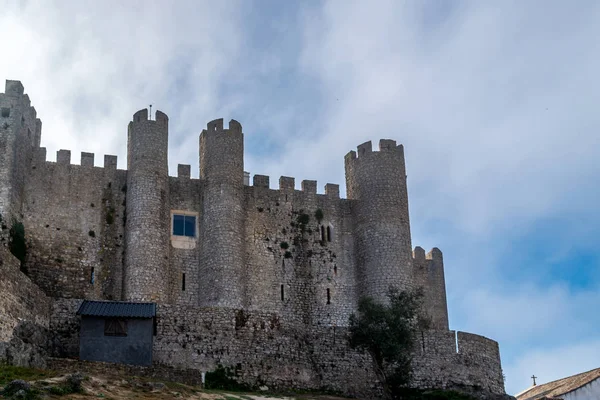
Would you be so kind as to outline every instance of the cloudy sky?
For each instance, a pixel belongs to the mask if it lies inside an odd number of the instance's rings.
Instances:
[[[343,155],[365,141],[392,138],[405,145],[413,243],[429,249],[435,245],[444,251],[451,328],[483,334],[500,341],[507,391],[512,394],[528,387],[532,373],[544,382],[600,366],[600,184],[600,78],[600,3],[593,1],[500,1],[379,0],[361,1],[176,1],[173,6],[151,1],[48,1],[44,2],[0,0],[0,79],[21,79],[43,122],[42,143],[52,161],[58,149],[70,149],[75,163],[80,151],[96,152],[96,165],[102,164],[103,154],[118,154],[120,168],[125,168],[126,125],[134,112],[151,104],[170,116],[170,171],[175,175],[177,163],[192,164],[192,176],[198,177],[198,134],[208,121],[220,117],[240,120],[246,135],[246,171],[270,175],[273,189],[280,175],[294,176],[298,187],[302,179],[318,179],[320,193],[327,182],[344,184]]]

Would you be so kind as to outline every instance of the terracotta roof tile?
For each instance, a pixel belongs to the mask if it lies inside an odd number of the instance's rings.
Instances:
[[[586,385],[595,380],[600,378],[600,368],[598,368],[593,370],[554,381],[539,385],[534,386],[516,395],[517,400],[540,400],[545,398],[554,399],[559,399],[564,395]]]

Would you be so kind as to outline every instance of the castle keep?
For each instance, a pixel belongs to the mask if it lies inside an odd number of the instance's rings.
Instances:
[[[326,388],[354,395],[370,393],[376,383],[367,357],[347,348],[344,337],[350,314],[356,311],[359,297],[367,295],[384,302],[390,285],[403,289],[424,288],[425,310],[432,320],[433,330],[424,332],[415,360],[415,385],[423,387],[474,386],[495,393],[505,393],[497,343],[481,336],[449,330],[442,252],[436,248],[427,253],[420,247],[412,249],[403,147],[392,140],[380,140],[377,151],[369,141],[345,155],[347,198],[340,198],[338,185],[327,183],[324,194],[317,194],[317,181],[304,180],[296,191],[294,177],[280,177],[278,189],[271,189],[269,176],[254,175],[251,185],[244,171],[244,144],[241,124],[232,119],[226,128],[221,119],[211,121],[199,136],[199,179],[191,179],[190,166],[179,164],[176,177],[168,174],[168,116],[158,110],[153,117],[144,109],[134,114],[127,130],[127,170],[118,170],[116,156],[105,155],[103,168],[94,166],[94,154],[82,153],[79,164],[72,164],[70,150],[58,150],[56,162],[46,161],[46,149],[40,147],[41,124],[20,82],[7,80],[5,93],[0,94],[0,212],[3,222],[2,239],[8,241],[10,224],[23,223],[27,252],[22,264],[0,245],[0,269],[5,270],[0,312],[8,322],[0,323],[0,357],[22,364],[56,362],[57,357],[77,358],[78,320],[75,312],[84,299],[157,302],[157,331],[153,343],[154,364],[184,371],[210,371],[218,365],[236,366],[240,380],[277,387]],[[18,333],[23,319],[46,333],[48,341],[29,346]],[[16,355],[15,348],[28,349],[25,357]],[[38,298],[35,305],[25,301],[25,297]]]

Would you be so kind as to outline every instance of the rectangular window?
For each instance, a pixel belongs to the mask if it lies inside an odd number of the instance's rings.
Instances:
[[[196,217],[187,215],[173,214],[173,235],[178,236],[195,237]]]
[[[91,267],[90,282],[92,284],[94,284],[95,280],[95,274],[94,267]]]
[[[185,291],[186,280],[186,276],[184,272],[182,275],[182,291]]]
[[[127,321],[123,319],[106,319],[105,321],[104,336],[127,336]]]

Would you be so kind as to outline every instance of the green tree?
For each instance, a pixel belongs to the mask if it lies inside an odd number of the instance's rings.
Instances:
[[[415,344],[416,335],[419,331],[429,327],[428,319],[421,315],[423,292],[419,290],[411,292],[390,288],[388,296],[389,300],[387,304],[379,303],[369,297],[360,298],[358,309],[358,315],[352,314],[349,321],[349,343],[352,348],[364,350],[371,356],[376,373],[383,385],[385,398],[397,398],[399,390],[410,382],[412,370],[412,351]]]

